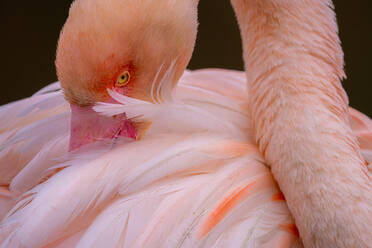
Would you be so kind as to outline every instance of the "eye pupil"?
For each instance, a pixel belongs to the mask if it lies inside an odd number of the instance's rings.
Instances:
[[[127,70],[126,72],[122,73],[118,78],[116,82],[116,86],[118,87],[122,87],[126,85],[129,82],[130,78],[130,74]]]

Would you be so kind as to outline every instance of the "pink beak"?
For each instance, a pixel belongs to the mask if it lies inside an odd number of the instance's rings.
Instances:
[[[101,115],[93,110],[91,106],[83,107],[71,104],[71,122],[70,141],[70,145],[69,150],[72,151],[77,149],[85,145],[93,143],[100,140],[109,139],[115,139],[119,137],[125,137],[133,139],[137,139],[136,130],[129,119],[127,119],[125,113],[114,117],[108,117]]]

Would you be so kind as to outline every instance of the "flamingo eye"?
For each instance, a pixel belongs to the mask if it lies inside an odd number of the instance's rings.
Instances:
[[[126,85],[127,85],[130,80],[130,73],[127,71],[126,71],[122,73],[118,78],[116,82],[116,86],[118,87],[122,87]]]

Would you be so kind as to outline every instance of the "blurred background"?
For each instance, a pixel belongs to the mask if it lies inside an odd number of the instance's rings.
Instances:
[[[60,30],[67,17],[69,6],[73,0],[66,0],[50,1],[43,0],[39,1],[2,1],[0,12],[0,26],[1,34],[0,43],[1,53],[0,70],[2,76],[0,86],[0,105],[29,96],[42,87],[57,80],[54,65],[56,46]],[[372,56],[372,3],[367,0],[334,0],[340,28],[340,34],[345,54],[347,78],[343,84],[349,96],[351,105],[359,110],[372,117],[372,81],[370,77],[372,70],[370,60]],[[197,43],[193,58],[189,66],[190,69],[214,67],[243,70],[243,62],[241,56],[241,46],[238,27],[229,0],[201,0],[199,8],[199,31]]]

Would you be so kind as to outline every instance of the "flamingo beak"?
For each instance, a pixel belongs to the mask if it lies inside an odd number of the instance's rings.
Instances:
[[[71,116],[70,139],[70,145],[69,150],[73,151],[85,145],[93,143],[99,141],[108,139],[112,140],[116,139],[120,137],[124,137],[136,140],[137,138],[136,130],[132,122],[127,118],[125,113],[112,117],[103,116],[93,110],[91,106],[83,107],[71,104]]]

